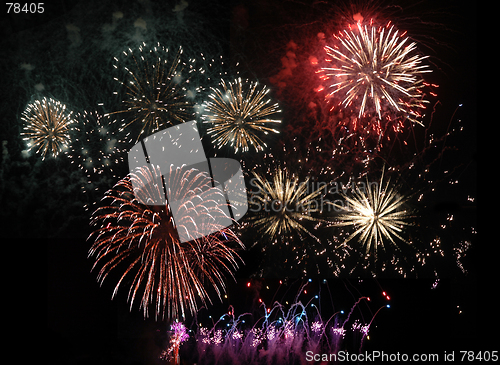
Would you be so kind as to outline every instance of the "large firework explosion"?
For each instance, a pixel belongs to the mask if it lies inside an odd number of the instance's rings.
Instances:
[[[204,122],[210,125],[207,132],[211,137],[212,141],[219,149],[226,146],[233,148],[235,153],[248,151],[253,148],[256,152],[264,150],[267,146],[264,137],[270,133],[280,133],[276,128],[281,121],[277,119],[271,119],[280,111],[277,103],[272,104],[268,95],[269,90],[266,86],[260,87],[257,82],[242,81],[241,77],[228,83],[222,79],[220,83],[221,88],[211,88],[212,93],[208,96],[210,100],[205,102],[203,116]]]
[[[174,222],[168,203],[161,205],[145,205],[140,202],[158,203],[164,200],[164,188],[156,181],[162,181],[160,170],[151,166],[137,169],[119,182],[105,194],[103,201],[108,201],[110,205],[103,205],[92,214],[91,225],[96,228],[89,238],[95,240],[88,255],[97,257],[94,267],[101,266],[98,277],[101,283],[117,266],[125,268],[114,290],[114,297],[122,284],[130,286],[128,298],[132,307],[138,297],[145,317],[149,316],[150,305],[154,306],[155,318],[182,318],[197,310],[199,301],[204,303],[210,300],[205,284],[210,284],[220,297],[225,288],[223,271],[230,274],[237,268],[238,255],[230,245],[241,246],[241,242],[231,230],[220,226],[210,227],[210,231],[219,231],[214,234],[187,242],[180,242],[178,230],[196,231],[198,225],[217,225],[217,215],[225,214],[217,207],[207,208],[205,203],[215,201],[211,178],[193,169],[172,167],[168,178],[174,181],[169,185],[179,190],[169,192],[169,198],[177,200],[184,199],[185,204],[177,208],[182,211],[183,220]]]
[[[183,59],[183,51],[182,47],[173,52],[159,44],[149,47],[145,42],[135,50],[129,49],[123,52],[120,58],[116,57],[114,67],[119,72],[125,71],[123,78],[113,77],[122,86],[123,90],[114,92],[120,96],[124,90],[125,95],[121,103],[120,110],[106,114],[122,116],[120,130],[125,131],[130,140],[137,142],[141,137],[145,137],[167,126],[178,124],[194,118],[194,101],[200,88],[190,85],[191,74],[196,71],[193,58],[186,63]]]
[[[69,146],[70,142],[70,133],[71,125],[75,122],[72,118],[72,112],[66,111],[66,106],[60,102],[53,99],[44,97],[42,100],[36,100],[28,105],[22,114],[21,119],[25,124],[23,135],[28,144],[28,151],[35,148],[37,153],[41,154],[43,160],[48,156],[55,157]]]
[[[364,164],[375,157],[393,149],[397,145],[404,149],[408,141],[413,135],[413,124],[423,126],[424,114],[430,96],[437,96],[430,89],[430,84],[423,79],[424,73],[432,72],[425,62],[427,57],[419,54],[415,42],[410,42],[406,32],[400,32],[389,22],[385,25],[376,25],[371,21],[367,24],[360,15],[355,23],[334,34],[331,41],[322,33],[317,33],[318,42],[324,50],[323,55],[317,53],[309,58],[310,67],[316,68],[315,72],[319,77],[320,82],[314,86],[314,91],[325,100],[315,99],[309,102],[308,123],[304,126],[297,124],[289,128],[293,133],[293,138],[300,136],[304,129],[313,131],[312,135],[306,142],[310,147],[311,155],[322,161],[334,158],[339,162],[347,160],[358,164],[361,160]]]
[[[379,180],[371,182],[367,178],[366,183],[359,185],[353,185],[349,193],[342,193],[341,204],[329,202],[339,213],[335,219],[334,225],[338,227],[349,227],[341,246],[350,246],[354,249],[364,253],[364,259],[360,263],[366,268],[371,265],[375,267],[370,270],[376,272],[376,265],[381,263],[384,271],[387,259],[391,257],[392,265],[399,273],[403,273],[408,269],[398,264],[400,260],[399,255],[403,256],[403,261],[408,251],[399,247],[403,245],[408,246],[412,244],[408,238],[407,230],[413,223],[415,215],[408,203],[410,196],[401,193],[397,182],[392,182],[390,178],[384,179],[385,168]],[[339,236],[337,240],[345,234],[335,233]]]
[[[340,221],[338,226],[353,226],[355,230],[346,241],[346,243],[355,237],[358,237],[358,242],[365,247],[365,251],[368,256],[373,255],[376,257],[376,252],[380,249],[385,250],[388,243],[397,246],[396,240],[408,243],[401,235],[404,228],[410,224],[409,220],[412,216],[411,212],[405,205],[409,198],[399,193],[398,189],[392,185],[390,179],[385,182],[383,172],[379,181],[372,185],[367,179],[364,189],[356,188],[352,197],[345,194],[346,206],[336,206],[343,211],[338,218]]]
[[[390,22],[385,26],[365,25],[358,21],[355,29],[346,30],[335,36],[334,46],[325,46],[326,62],[333,63],[333,67],[324,67],[320,69],[320,78],[326,82],[327,99],[340,95],[340,103],[333,106],[347,108],[354,106],[357,111],[359,121],[353,121],[352,128],[356,129],[359,123],[363,123],[363,119],[369,120],[374,117],[378,124],[369,126],[379,135],[383,123],[392,122],[391,118],[396,119],[404,118],[420,124],[421,112],[427,102],[424,98],[422,73],[432,72],[423,61],[428,57],[416,55],[416,42],[409,43],[405,32],[400,33]],[[391,110],[391,114],[385,114],[387,110]]]
[[[275,170],[270,182],[265,177],[253,172],[254,177],[251,184],[257,189],[254,195],[251,196],[250,202],[253,207],[252,211],[256,211],[259,215],[253,222],[259,232],[266,236],[274,245],[279,241],[286,242],[291,234],[296,232],[300,235],[304,234],[314,237],[302,224],[307,221],[317,221],[317,219],[310,214],[319,212],[320,208],[316,203],[315,199],[321,194],[322,190],[309,191],[308,179],[300,183],[299,177],[290,172],[285,168]]]

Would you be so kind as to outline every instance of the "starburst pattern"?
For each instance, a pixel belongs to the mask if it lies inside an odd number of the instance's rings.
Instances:
[[[327,54],[326,62],[333,63],[332,67],[323,67],[320,71],[321,78],[328,82],[328,87],[327,99],[336,96],[340,97],[340,103],[344,108],[354,105],[358,113],[358,119],[364,117],[368,119],[375,117],[378,129],[383,120],[407,119],[420,124],[421,112],[427,102],[424,97],[423,88],[425,84],[421,74],[432,71],[423,62],[427,57],[416,54],[416,43],[409,42],[405,32],[401,33],[389,22],[386,26],[364,25],[358,22],[356,26],[349,30],[345,30],[338,35],[334,35],[336,45],[324,47]]]
[[[355,189],[352,196],[344,195],[346,206],[334,205],[342,211],[336,224],[338,226],[348,226],[354,228],[354,232],[350,234],[343,244],[344,245],[355,238],[357,238],[359,243],[365,248],[365,252],[367,256],[373,255],[376,261],[378,249],[385,250],[388,242],[398,249],[398,241],[409,243],[402,235],[404,227],[411,224],[409,219],[412,217],[412,213],[405,205],[410,197],[400,194],[397,188],[391,184],[390,178],[385,182],[383,172],[379,182],[375,184],[367,182],[365,189]]]
[[[221,87],[217,89],[211,88],[212,92],[209,96],[209,101],[204,102],[204,123],[211,124],[207,132],[211,137],[213,142],[219,149],[225,146],[231,146],[235,153],[249,151],[251,146],[257,151],[261,151],[267,147],[262,135],[279,132],[276,128],[281,121],[272,117],[280,111],[277,103],[271,104],[271,100],[268,95],[269,91],[265,86],[261,88],[257,82],[244,82],[239,78],[227,84],[223,79],[220,83]]]
[[[193,59],[186,63],[181,59],[183,52],[182,46],[173,54],[166,48],[158,44],[150,49],[144,42],[136,51],[129,49],[123,52],[123,56],[121,60],[115,57],[114,69],[125,70],[124,80],[113,77],[124,89],[126,94],[122,102],[122,108],[107,115],[116,114],[124,115],[120,129],[132,133],[132,137],[137,142],[140,137],[145,137],[166,126],[184,122],[194,117],[194,98],[201,88],[197,87],[191,87],[190,80],[192,73],[196,72]]]
[[[263,176],[254,172],[254,179],[252,183],[257,189],[256,194],[251,197],[250,202],[253,206],[251,210],[259,212],[258,213],[253,223],[262,234],[266,236],[274,243],[281,237],[287,237],[293,232],[300,234],[306,234],[314,238],[316,237],[302,224],[307,221],[318,222],[318,218],[310,214],[312,213],[319,212],[321,208],[315,199],[322,193],[321,189],[309,191],[308,178],[304,182],[300,182],[299,177],[291,173],[286,169],[276,169],[274,173],[271,181],[269,181]]]
[[[163,178],[159,169],[152,167],[143,167],[128,175],[107,192],[103,200],[111,202],[94,211],[90,224],[96,228],[89,238],[96,239],[88,254],[97,258],[94,267],[102,265],[97,278],[101,282],[113,271],[119,267],[125,267],[112,295],[115,296],[121,284],[130,284],[128,298],[132,307],[137,297],[141,297],[140,301],[145,317],[149,316],[149,304],[154,304],[155,317],[179,318],[195,312],[198,307],[198,299],[205,303],[210,300],[206,287],[207,283],[211,285],[220,297],[225,289],[224,272],[231,275],[237,264],[239,257],[231,246],[242,247],[241,240],[228,228],[218,226],[209,228],[214,234],[187,242],[181,242],[178,234],[179,230],[194,231],[201,225],[217,225],[217,215],[225,214],[216,206],[208,207],[204,202],[216,201],[209,176],[194,169],[171,167],[169,177],[172,186],[176,187],[175,191],[169,191],[168,197],[175,200],[183,199],[185,203],[176,209],[183,210],[183,219],[174,222],[169,204],[159,205],[145,205],[140,202],[155,202],[164,201],[164,187],[156,183]]]
[[[36,148],[36,153],[40,153],[43,161],[47,155],[55,157],[66,148],[67,148],[70,142],[70,129],[73,122],[72,116],[72,112],[67,112],[64,104],[51,98],[44,98],[41,100],[37,100],[27,106],[26,110],[22,114],[21,118],[25,124],[23,134],[24,140],[28,141],[29,150]]]

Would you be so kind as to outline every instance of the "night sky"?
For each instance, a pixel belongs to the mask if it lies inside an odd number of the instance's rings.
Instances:
[[[65,102],[74,111],[90,110],[100,104],[113,106],[112,92],[116,86],[110,76],[113,56],[141,41],[159,41],[170,47],[183,46],[188,55],[206,54],[207,58],[222,55],[232,63],[240,62],[241,75],[272,86],[269,80],[278,73],[290,39],[301,45],[321,31],[327,33],[332,25],[333,4],[344,6],[350,2],[316,2],[271,0],[217,2],[191,1],[181,16],[173,11],[176,1],[74,1],[60,0],[45,4],[44,14],[7,14],[4,6],[1,24],[2,56],[0,60],[2,160],[0,166],[0,193],[3,245],[7,247],[4,296],[8,299],[7,308],[21,320],[16,322],[22,334],[16,337],[34,361],[47,360],[54,364],[161,364],[157,357],[167,342],[168,323],[145,318],[135,305],[130,312],[124,289],[111,301],[114,284],[111,280],[99,286],[89,258],[89,213],[82,208],[87,198],[82,195],[80,171],[64,156],[43,161],[33,153],[27,158],[23,153],[21,113],[29,102],[46,95]],[[452,171],[445,180],[458,179],[457,186],[440,185],[428,206],[427,223],[449,213],[455,217],[454,225],[445,236],[448,242],[461,241],[465,226],[479,230],[462,262],[468,273],[461,272],[452,254],[437,263],[438,283],[430,267],[419,278],[373,277],[314,275],[303,300],[321,291],[324,312],[351,307],[361,295],[373,298],[370,304],[361,307],[367,317],[381,306],[390,305],[379,312],[370,331],[370,340],[364,342],[363,349],[410,353],[498,349],[497,273],[495,263],[494,237],[486,238],[477,222],[477,114],[477,7],[470,2],[460,1],[399,1],[378,2],[374,8],[395,17],[395,24],[405,24],[422,51],[429,54],[433,71],[429,81],[439,85],[433,133],[444,134],[450,124],[459,120],[465,131],[450,137],[447,143],[450,147],[439,162],[438,171]],[[228,280],[227,298],[206,310],[218,318],[232,304],[236,312],[259,311],[256,297],[269,304],[273,298],[291,299],[306,279],[277,271],[265,278],[259,278],[258,271],[262,253],[255,249],[240,253],[245,263],[235,274],[236,280]],[[293,118],[293,102],[283,100],[283,119]],[[124,177],[127,167],[124,162],[117,170]],[[117,20],[112,15],[118,11],[124,15]],[[140,17],[147,25],[134,25]],[[467,204],[467,197],[474,197],[474,203]],[[383,290],[390,296],[390,301],[382,296]]]

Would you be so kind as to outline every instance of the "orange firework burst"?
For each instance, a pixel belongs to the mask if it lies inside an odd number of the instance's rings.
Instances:
[[[97,257],[94,267],[101,265],[97,280],[102,283],[111,271],[120,267],[125,269],[114,289],[113,298],[122,283],[130,286],[128,297],[131,308],[136,298],[141,296],[140,305],[144,312],[144,316],[148,317],[151,304],[155,306],[155,318],[177,318],[198,311],[197,297],[204,303],[211,302],[204,284],[209,283],[215,290],[220,298],[225,290],[224,273],[232,274],[233,270],[237,269],[239,256],[231,246],[243,247],[242,243],[231,230],[222,226],[217,227],[217,216],[224,214],[218,206],[204,203],[219,200],[212,194],[219,194],[212,188],[212,179],[206,174],[194,169],[171,167],[167,178],[177,191],[169,191],[168,197],[174,199],[182,198],[184,203],[176,209],[182,210],[183,219],[175,222],[168,202],[162,205],[145,205],[140,202],[155,202],[164,201],[164,186],[154,183],[161,180],[162,175],[158,168],[150,167],[137,168],[105,194],[104,200],[110,201],[109,205],[102,206],[93,213],[90,224],[97,228],[88,238],[94,237],[95,241],[88,255]],[[196,231],[200,226],[211,225],[210,231],[219,231],[208,236],[186,242],[180,242],[178,231],[183,230]]]

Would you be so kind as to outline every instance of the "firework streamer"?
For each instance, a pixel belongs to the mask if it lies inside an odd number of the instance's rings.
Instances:
[[[193,330],[195,340],[184,347],[186,358],[201,364],[210,363],[224,364],[229,363],[264,364],[293,364],[302,362],[307,354],[335,354],[345,346],[345,337],[355,339],[355,352],[360,350],[364,339],[368,336],[371,324],[379,311],[390,306],[384,305],[372,314],[366,323],[363,317],[360,302],[371,303],[371,298],[362,296],[351,308],[347,316],[344,310],[339,310],[326,316],[321,312],[320,295],[305,296],[308,281],[300,289],[293,301],[276,301],[269,307],[261,300],[259,315],[255,316],[250,313],[236,315],[233,307],[229,305],[229,310],[208,326],[204,326],[199,312]],[[359,319],[356,313],[362,313]]]
[[[243,247],[236,235],[228,228],[220,227],[218,217],[225,214],[217,205],[220,197],[213,194],[224,194],[212,188],[212,179],[206,174],[193,169],[171,167],[168,177],[170,181],[170,187],[176,187],[176,191],[169,191],[167,196],[177,201],[183,199],[185,203],[178,207],[183,217],[181,221],[175,222],[168,203],[161,205],[145,205],[140,202],[164,202],[164,188],[156,183],[162,176],[158,168],[138,168],[117,183],[102,199],[109,203],[98,208],[92,215],[91,224],[96,229],[90,236],[94,241],[88,256],[96,256],[94,267],[100,266],[98,277],[100,283],[113,271],[124,268],[113,293],[113,298],[122,284],[130,285],[128,297],[131,308],[138,296],[145,317],[149,316],[150,305],[154,305],[155,318],[184,318],[198,309],[198,301],[204,303],[211,302],[206,288],[208,282],[220,298],[225,289],[224,273],[231,275],[238,266],[239,257],[231,246]],[[196,231],[198,228],[217,233],[187,242],[181,242],[177,230]]]

